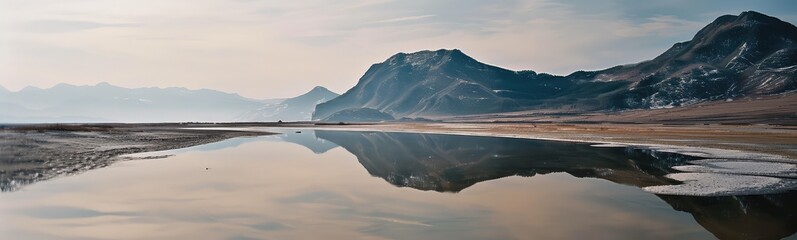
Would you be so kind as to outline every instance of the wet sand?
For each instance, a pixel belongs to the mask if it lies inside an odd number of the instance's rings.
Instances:
[[[74,124],[70,125],[26,125],[4,126],[0,131],[0,191],[14,191],[26,185],[60,176],[69,175],[107,166],[117,161],[126,160],[120,156],[127,154],[175,149],[205,144],[237,137],[255,136],[269,134],[262,132],[228,131],[210,131],[183,129],[181,125],[155,124]]]

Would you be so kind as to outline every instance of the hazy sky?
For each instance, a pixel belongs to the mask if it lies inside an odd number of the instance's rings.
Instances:
[[[50,87],[58,83],[89,85],[104,82],[127,87],[169,87],[208,88],[237,93],[252,98],[293,97],[319,84],[339,93],[353,86],[370,65],[384,60],[397,52],[412,52],[425,49],[458,48],[478,60],[510,69],[565,74],[581,69],[599,69],[652,58],[676,42],[690,39],[695,32],[720,15],[755,10],[793,23],[797,22],[797,1],[740,0],[706,1],[680,0],[673,1],[513,0],[476,1],[472,0],[372,0],[293,0],[0,0],[0,85],[13,91],[27,86]]]

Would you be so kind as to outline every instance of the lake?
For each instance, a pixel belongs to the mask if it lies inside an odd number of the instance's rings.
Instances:
[[[659,195],[644,191],[643,187],[679,183],[664,176],[676,172],[672,167],[684,165],[697,157],[626,147],[595,147],[590,144],[506,138],[403,133],[295,130],[277,129],[284,134],[249,138],[238,138],[185,149],[132,155],[138,157],[171,155],[163,158],[119,162],[108,167],[29,185],[18,191],[0,193],[0,238],[5,239],[589,239],[776,239],[793,236],[797,229],[797,193],[793,191],[777,194],[711,197]]]

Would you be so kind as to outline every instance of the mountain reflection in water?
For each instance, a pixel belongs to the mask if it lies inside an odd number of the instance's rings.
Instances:
[[[354,154],[371,175],[382,178],[395,186],[442,192],[458,192],[480,182],[516,175],[530,177],[540,174],[564,172],[576,177],[600,178],[621,184],[639,187],[678,183],[663,176],[669,173],[677,172],[670,167],[684,164],[696,158],[683,155],[630,148],[604,148],[592,147],[588,144],[508,138],[499,138],[434,134],[366,132],[316,131],[317,137],[337,144]],[[676,210],[691,213],[698,223],[721,239],[777,239],[793,235],[797,230],[797,193],[789,192],[784,194],[720,197],[659,196]]]

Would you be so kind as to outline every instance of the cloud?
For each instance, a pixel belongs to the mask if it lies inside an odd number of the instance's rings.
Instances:
[[[393,18],[382,20],[371,22],[372,23],[390,23],[401,22],[418,20],[428,18],[436,16],[431,14],[430,14],[428,15],[409,16],[403,17]]]
[[[694,33],[694,29],[699,29],[707,23],[682,19],[669,15],[664,16],[656,16],[645,19],[648,21],[639,24],[629,24],[625,27],[619,27],[613,32],[619,36],[628,37],[659,36],[679,36],[685,33]]]
[[[129,27],[135,26],[137,25],[128,23],[120,24],[111,24],[85,21],[63,20],[39,20],[37,21],[30,21],[17,24],[15,29],[21,32],[50,33],[61,33],[102,28],[117,27]]]

